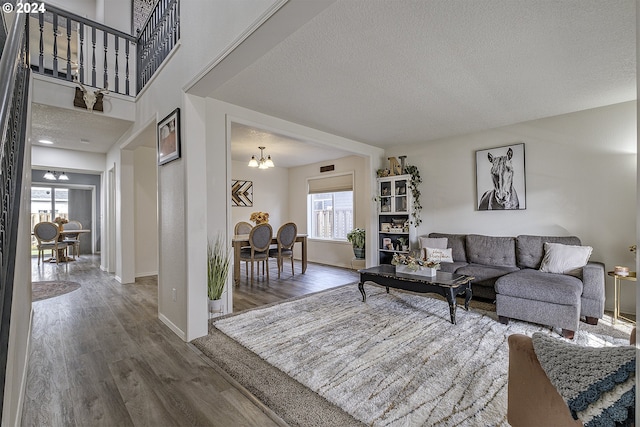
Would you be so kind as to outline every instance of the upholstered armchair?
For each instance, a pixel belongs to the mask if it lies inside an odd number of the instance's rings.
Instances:
[[[578,420],[574,420],[567,405],[544,371],[535,353],[532,338],[522,334],[515,334],[508,337],[509,353],[508,392],[508,402],[507,419],[512,427],[529,427],[550,426],[559,427],[584,425]],[[635,345],[636,339],[636,329],[634,328],[631,334],[630,341],[631,345]]]

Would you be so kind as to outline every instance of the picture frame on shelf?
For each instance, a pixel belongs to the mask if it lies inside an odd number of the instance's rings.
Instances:
[[[157,143],[158,165],[163,165],[181,157],[180,123],[180,108],[177,108],[157,124]]]
[[[389,250],[393,250],[393,244],[391,238],[384,238],[382,239],[383,249]]]

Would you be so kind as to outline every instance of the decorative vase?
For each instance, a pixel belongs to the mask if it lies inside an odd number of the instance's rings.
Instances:
[[[363,248],[359,248],[353,247],[354,254],[357,259],[365,259],[365,249]]]
[[[212,313],[222,313],[223,311],[223,302],[222,298],[217,300],[209,300],[208,302],[209,308],[209,312]]]

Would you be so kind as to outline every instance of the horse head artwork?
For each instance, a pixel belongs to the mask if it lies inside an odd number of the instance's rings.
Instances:
[[[512,164],[513,150],[509,148],[506,155],[502,156],[493,156],[489,151],[488,156],[488,161],[492,164],[490,173],[493,181],[494,188],[485,192],[480,201],[478,208],[480,210],[512,210],[519,209],[519,200],[515,189],[513,186],[513,177],[514,173]]]

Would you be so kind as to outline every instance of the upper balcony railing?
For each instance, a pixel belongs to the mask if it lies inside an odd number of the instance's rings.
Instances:
[[[51,5],[45,4],[46,13],[30,14],[29,48],[31,69],[36,73],[70,81],[78,80],[81,84],[102,88],[107,88],[114,93],[135,96],[152,77],[180,38],[179,0],[158,0],[145,25],[137,37],[114,29]]]
[[[180,38],[180,21],[179,0],[158,0],[153,10],[140,33],[137,42],[137,53],[138,61],[137,65],[138,73],[138,92],[142,89],[151,78],[169,54]]]

